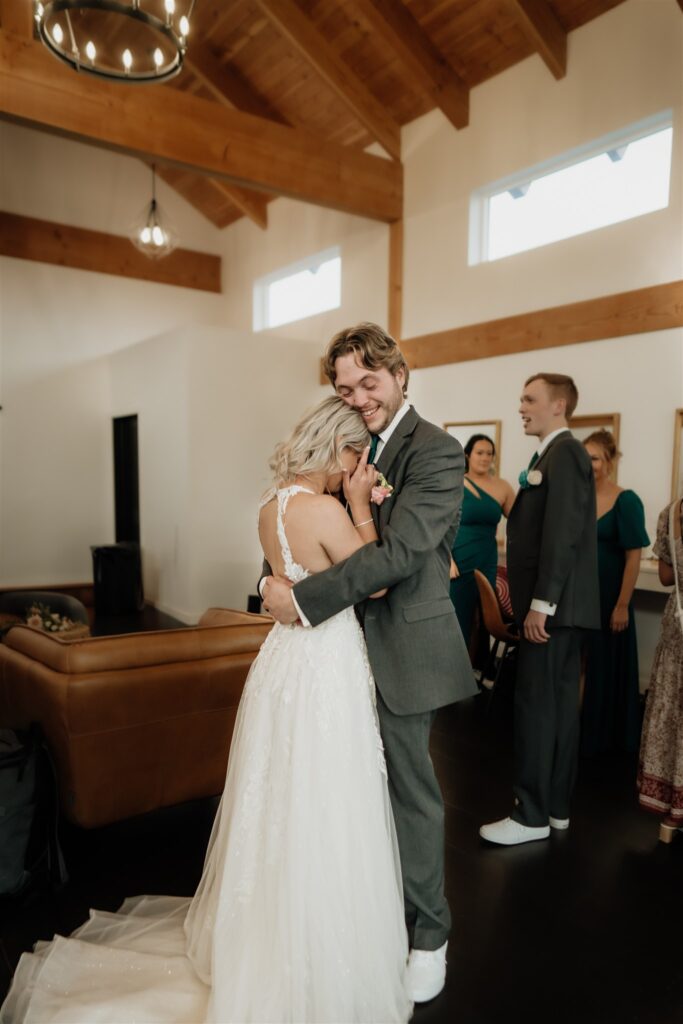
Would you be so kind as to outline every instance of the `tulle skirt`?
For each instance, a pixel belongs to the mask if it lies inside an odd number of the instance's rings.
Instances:
[[[374,686],[360,629],[350,608],[315,629],[275,626],[254,663],[245,688],[233,736],[225,788],[213,828],[201,881],[193,900],[151,895],[127,900],[116,914],[97,912],[69,939],[59,937],[23,957],[0,1015],[0,1024],[134,1024],[199,1024],[204,1021],[225,1024],[308,1022],[388,1024],[407,1021],[413,1009],[405,990],[407,945],[398,854],[374,702]]]

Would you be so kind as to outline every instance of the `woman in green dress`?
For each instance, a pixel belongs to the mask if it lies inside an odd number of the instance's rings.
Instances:
[[[642,549],[650,543],[645,527],[643,503],[634,491],[620,488],[610,477],[618,454],[613,435],[608,430],[598,430],[585,439],[584,444],[592,462],[596,486],[601,629],[589,632],[585,645],[586,673],[582,709],[581,751],[588,755],[615,751],[636,752],[639,747],[641,719],[637,642],[633,610],[631,600],[640,568]]]
[[[465,642],[470,646],[475,609],[478,603],[478,593],[473,570],[478,569],[485,574],[495,591],[498,555],[496,539],[496,530],[502,515],[508,515],[515,496],[512,488],[508,482],[493,474],[495,446],[490,438],[482,434],[474,434],[465,445],[466,469],[461,519],[452,551],[450,594]]]

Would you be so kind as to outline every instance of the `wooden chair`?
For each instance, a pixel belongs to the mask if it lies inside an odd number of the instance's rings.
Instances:
[[[519,643],[519,636],[513,624],[504,619],[496,593],[486,576],[480,570],[475,570],[474,575],[479,595],[482,619],[485,627],[490,636],[493,640],[488,659],[481,672],[477,684],[483,689],[483,680],[489,677],[488,673],[495,668],[495,674],[493,678],[493,686],[490,691],[490,697],[494,693],[499,681],[506,659]],[[503,645],[501,655],[499,652],[501,643]]]

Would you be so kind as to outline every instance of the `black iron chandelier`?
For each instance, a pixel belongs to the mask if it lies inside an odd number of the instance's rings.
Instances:
[[[187,46],[194,0],[74,0],[48,0],[48,2],[34,2],[34,16],[41,40],[54,55],[77,71],[114,81],[136,83],[158,83],[173,78],[181,70]]]

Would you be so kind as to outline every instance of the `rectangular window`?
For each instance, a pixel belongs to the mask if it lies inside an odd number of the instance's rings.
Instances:
[[[483,188],[473,194],[470,211],[470,264],[491,261],[668,207],[672,141],[672,111],[667,111],[598,140]]]
[[[255,331],[271,328],[296,321],[327,310],[338,308],[341,303],[341,256],[339,246],[319,253],[259,279],[254,283],[253,300],[253,323]]]

